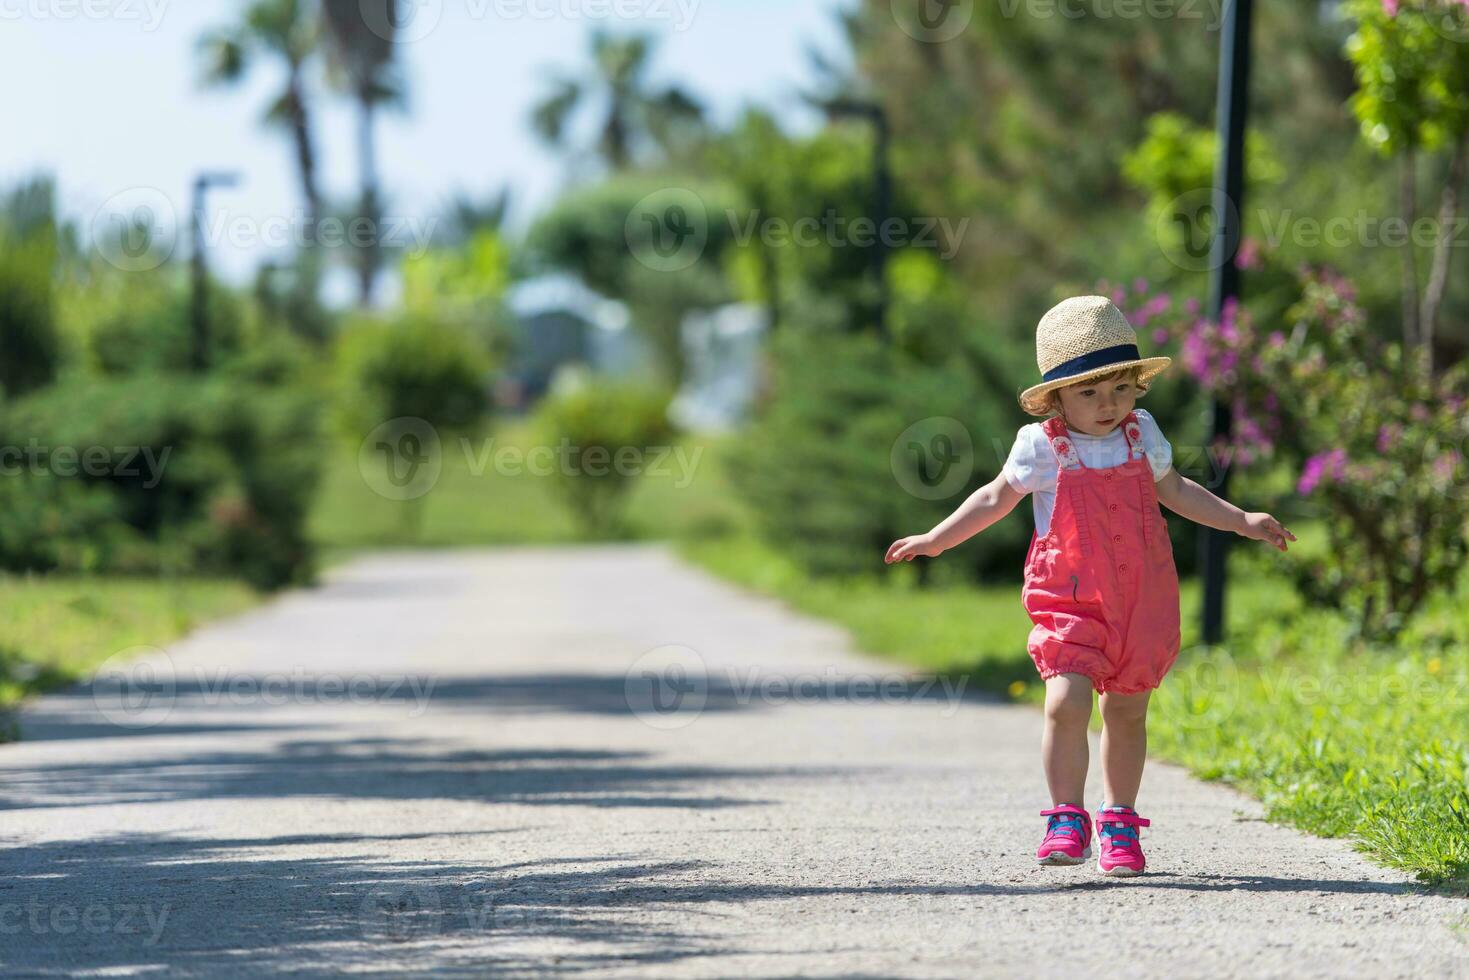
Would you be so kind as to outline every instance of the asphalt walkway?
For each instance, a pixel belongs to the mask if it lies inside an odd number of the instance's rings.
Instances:
[[[0,746],[0,975],[191,976],[313,974],[772,976],[1469,976],[1469,902],[1421,894],[1402,874],[1374,866],[1347,846],[1263,823],[1255,801],[1151,762],[1138,808],[1154,822],[1143,834],[1151,870],[1138,880],[1101,879],[1093,866],[1043,870],[1032,863],[1047,801],[1039,763],[1040,714],[914,679],[855,652],[839,630],[718,582],[654,545],[379,555],[337,569],[325,583],[103,672],[96,685],[38,699],[21,715],[23,742]],[[1101,794],[1095,743],[1089,805]]]

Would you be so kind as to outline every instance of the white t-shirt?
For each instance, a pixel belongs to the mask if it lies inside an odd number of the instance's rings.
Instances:
[[[1047,534],[1054,503],[1059,463],[1040,422],[1021,426],[1002,470],[1009,484],[1019,493],[1031,493],[1037,535]],[[1122,425],[1118,425],[1105,436],[1095,436],[1066,428],[1084,467],[1107,468],[1124,464],[1128,458],[1128,448]],[[1172,449],[1150,413],[1142,409],[1133,409],[1140,427],[1145,456],[1151,467],[1155,482],[1167,474],[1172,465]]]

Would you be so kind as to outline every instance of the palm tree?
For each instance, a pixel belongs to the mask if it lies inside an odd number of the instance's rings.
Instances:
[[[381,202],[374,141],[375,114],[379,107],[403,104],[403,84],[394,61],[396,32],[399,20],[397,0],[322,0],[330,47],[333,82],[355,100],[358,111],[358,146],[361,192],[359,211],[372,230],[370,241],[359,250],[359,298],[363,306],[369,305],[381,259],[379,236]]]
[[[508,185],[481,201],[477,201],[463,192],[456,193],[443,209],[433,233],[434,241],[447,247],[456,247],[464,245],[478,232],[484,230],[499,232],[504,225],[511,202],[511,189]]]
[[[306,74],[319,45],[319,21],[311,0],[255,0],[247,6],[239,23],[209,31],[199,39],[198,48],[204,62],[203,81],[209,85],[237,85],[261,57],[277,57],[286,67],[285,88],[272,101],[264,116],[265,124],[286,130],[294,143],[298,175],[306,207],[304,271],[303,282],[314,296],[317,281],[315,251],[321,208],[321,197],[316,170],[316,157],[306,90]]]
[[[533,109],[532,122],[535,131],[552,147],[564,148],[569,118],[581,105],[599,96],[606,106],[596,147],[597,154],[612,171],[628,169],[648,141],[657,146],[667,155],[674,155],[704,133],[703,109],[697,101],[677,86],[651,91],[646,76],[652,46],[648,36],[638,35],[618,38],[599,30],[592,35],[593,68],[581,77],[561,75],[553,79],[553,91]]]

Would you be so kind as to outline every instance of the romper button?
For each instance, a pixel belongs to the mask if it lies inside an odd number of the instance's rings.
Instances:
[[[1112,475],[1110,474],[1106,474],[1105,477],[1106,480],[1110,480],[1112,479]]]
[[[1114,512],[1118,509],[1116,504],[1112,504],[1109,509]]]
[[[1113,539],[1115,543],[1116,542],[1120,542],[1122,539],[1120,535],[1114,535]]]
[[[1119,565],[1119,570],[1125,572],[1127,568],[1127,564],[1123,563]]]

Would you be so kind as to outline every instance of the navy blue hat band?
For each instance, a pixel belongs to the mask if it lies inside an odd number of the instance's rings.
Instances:
[[[1064,362],[1043,373],[1042,381],[1047,382],[1084,373],[1116,363],[1141,360],[1137,344],[1122,344],[1097,350]]]

